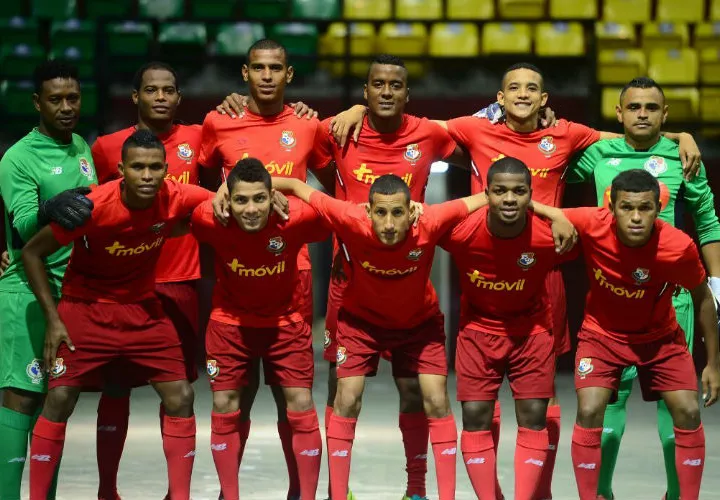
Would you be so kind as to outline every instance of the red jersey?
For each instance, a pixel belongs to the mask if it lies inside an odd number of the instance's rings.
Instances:
[[[70,232],[52,222],[51,226],[56,240],[63,246],[75,241],[63,283],[62,294],[94,302],[108,302],[131,303],[154,297],[155,283],[155,269],[161,250],[173,227],[179,222],[188,217],[196,206],[214,196],[211,192],[196,186],[182,184],[169,180],[164,182],[151,207],[143,210],[131,210],[123,202],[121,196],[121,180],[115,180],[98,187],[87,196],[95,203],[90,220],[84,225]]]
[[[545,277],[554,266],[577,257],[577,249],[560,256],[556,252],[550,223],[528,211],[526,227],[516,238],[500,238],[492,234],[488,227],[488,207],[484,207],[468,217],[440,240],[439,245],[451,253],[459,271],[463,305],[462,309],[461,328],[467,327],[491,334],[505,336],[526,336],[550,331],[552,327],[549,301],[545,294]]]
[[[199,181],[197,158],[201,143],[201,127],[197,125],[187,125],[175,124],[169,132],[158,136],[165,146],[168,171],[166,178],[184,184],[198,185]],[[199,251],[197,243],[191,234],[168,240],[165,244],[156,268],[156,282],[161,283],[200,279]],[[98,138],[91,148],[99,182],[101,184],[121,177],[116,166],[121,162],[121,151],[124,141],[137,130],[135,126]]]
[[[290,219],[284,222],[272,211],[266,227],[255,233],[249,233],[242,230],[232,218],[225,227],[214,218],[211,201],[204,203],[196,208],[192,216],[192,231],[200,242],[208,243],[215,250],[215,274],[217,281],[213,291],[213,306],[211,318],[222,323],[255,327],[268,327],[281,326],[303,321],[303,316],[292,299],[297,286],[297,255],[307,243],[325,240],[330,234],[314,210],[296,198],[290,198]]]
[[[380,242],[373,230],[365,208],[351,202],[334,199],[318,191],[311,196],[311,205],[343,241],[350,255],[354,271],[343,297],[342,308],[351,314],[383,328],[399,330],[413,328],[439,312],[438,298],[429,279],[436,244],[442,235],[467,215],[467,207],[462,200],[455,200],[436,205],[426,206],[417,226],[410,229],[405,240],[397,245],[390,247]]]
[[[267,170],[273,175],[299,179],[306,182],[308,168],[321,168],[327,166],[327,161],[315,155],[316,147],[323,136],[320,131],[320,122],[316,119],[297,119],[291,106],[285,106],[280,114],[269,116],[260,116],[246,109],[244,117],[233,119],[214,111],[207,114],[202,126],[202,142],[198,162],[203,167],[222,167],[225,178],[239,160],[250,157],[256,158],[263,162]],[[306,270],[311,268],[309,254],[306,247],[299,256],[299,269]]]
[[[657,219],[652,237],[646,245],[636,248],[627,247],[620,242],[616,233],[616,222],[611,212],[604,208],[574,208],[563,211],[576,228],[580,237],[590,285],[585,307],[585,315],[582,328],[627,343],[637,343],[655,340],[676,331],[678,327],[672,303],[672,297],[676,284],[690,290],[705,281],[705,272],[693,240],[683,232]]]
[[[557,125],[546,129],[540,129],[530,133],[521,133],[513,131],[504,124],[493,125],[488,120],[471,116],[452,119],[447,122],[448,130],[453,138],[469,152],[473,163],[471,181],[471,191],[474,195],[484,190],[488,170],[492,163],[504,157],[514,157],[524,162],[531,171],[532,178],[533,199],[544,204],[557,207],[561,204],[565,188],[564,173],[574,154],[599,140],[600,132],[580,124],[559,119]]]

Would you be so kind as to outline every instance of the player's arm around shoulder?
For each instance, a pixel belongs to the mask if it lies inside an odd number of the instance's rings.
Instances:
[[[39,189],[38,183],[32,174],[32,167],[27,165],[21,153],[11,147],[0,161],[0,195],[3,199],[7,213],[11,215],[12,227],[16,230],[23,242],[27,242],[37,231],[38,227],[37,218],[39,203],[38,193]]]

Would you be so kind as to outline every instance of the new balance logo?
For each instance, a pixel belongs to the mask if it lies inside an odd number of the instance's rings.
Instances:
[[[7,463],[23,463],[26,461],[26,457],[22,456],[18,457],[15,457],[10,459]]]
[[[443,450],[441,454],[444,455],[456,455],[456,447],[452,447],[454,448],[450,448]]]
[[[602,432],[604,433],[602,434],[612,434],[614,431],[614,429],[612,428],[605,427]]]
[[[466,461],[466,464],[469,465],[483,464],[487,462],[486,461],[485,458],[479,457],[475,458],[471,458]]]
[[[557,447],[554,445],[548,445],[548,450],[555,451]]]
[[[97,427],[97,431],[104,432],[115,432],[117,431],[117,427],[108,425],[109,426],[99,426]]]
[[[702,465],[702,459],[686,459],[683,463],[683,465],[691,466],[693,467],[697,467]]]
[[[227,449],[227,443],[219,443],[217,444],[211,444],[211,450],[214,451],[226,451]]]
[[[417,460],[427,460],[427,454],[418,454],[412,459]]]
[[[542,460],[540,460],[529,458],[523,463],[528,464],[530,464],[535,465],[539,467],[543,467],[544,463]]]
[[[191,458],[195,457],[196,453],[196,451],[194,450],[192,451],[191,451],[185,455],[184,456],[183,458]]]
[[[306,449],[301,452],[300,455],[304,456],[315,457],[320,455],[320,450],[318,449]]]
[[[338,450],[334,452],[333,452],[332,456],[337,457],[348,457],[349,453],[349,451],[347,450]]]
[[[596,468],[596,463],[582,463],[577,466],[578,469],[595,470]]]
[[[31,459],[40,462],[50,462],[52,456],[48,455],[44,455],[34,454],[36,455],[32,455]]]

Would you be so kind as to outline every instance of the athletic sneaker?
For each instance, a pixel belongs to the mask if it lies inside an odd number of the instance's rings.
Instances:
[[[351,490],[349,490],[348,489],[347,500],[356,500],[356,496],[355,498]],[[330,500],[329,496],[326,500]]]
[[[403,496],[402,500],[430,500],[426,497],[422,497],[416,494],[415,494],[410,497],[409,497],[406,495]]]

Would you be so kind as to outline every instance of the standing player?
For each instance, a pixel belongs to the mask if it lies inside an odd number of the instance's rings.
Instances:
[[[253,359],[262,358],[266,381],[282,388],[287,408],[286,413],[292,432],[292,445],[298,469],[300,488],[299,497],[304,500],[315,500],[322,454],[322,443],[317,415],[312,398],[314,363],[310,329],[294,296],[297,283],[298,254],[306,243],[327,239],[329,233],[313,209],[296,199],[290,200],[289,220],[283,220],[271,210],[274,193],[271,188],[271,176],[259,160],[249,158],[239,161],[228,177],[231,219],[225,227],[215,219],[210,201],[198,207],[192,215],[192,230],[199,241],[207,243],[214,249],[217,284],[214,289],[213,309],[206,337],[208,368],[213,396],[211,445],[224,500],[238,500],[238,472],[240,464],[240,402],[242,393],[249,380]]]
[[[606,406],[619,387],[622,371],[629,366],[636,366],[644,399],[651,401],[663,398],[672,417],[675,436],[675,458],[681,499],[698,500],[705,457],[705,434],[701,423],[697,394],[697,381],[694,364],[672,306],[672,296],[677,285],[691,291],[698,327],[703,336],[707,352],[707,364],[702,374],[703,394],[706,408],[717,401],[720,384],[720,363],[718,349],[717,320],[712,294],[705,280],[705,272],[692,238],[659,219],[661,190],[657,180],[645,170],[633,169],[621,173],[612,180],[609,208],[581,208],[564,210],[576,227],[581,241],[590,285],[585,308],[585,316],[578,338],[575,381],[578,400],[578,412],[572,440],[572,459],[581,500],[596,500],[601,462],[601,437]]]
[[[617,108],[618,120],[624,127],[625,137],[598,142],[589,147],[577,160],[570,171],[568,183],[595,180],[598,205],[608,207],[611,183],[618,173],[632,169],[643,169],[651,173],[659,182],[661,207],[658,217],[673,226],[683,228],[683,211],[689,210],[694,220],[703,258],[710,276],[709,282],[716,298],[720,297],[720,224],[715,212],[713,194],[708,185],[704,167],[701,166],[697,176],[689,180],[685,179],[677,145],[660,135],[660,129],[666,118],[668,110],[661,87],[650,78],[637,78],[626,85],[620,95],[620,102]],[[638,373],[634,366],[623,371],[619,387],[617,401],[608,405],[603,425],[602,444],[603,455],[598,494],[608,499],[612,499],[612,478],[625,425],[627,400],[632,389],[632,382]],[[679,500],[679,488],[675,460],[675,437],[671,416],[664,401],[658,401],[658,429],[664,455],[667,480],[666,500]],[[671,297],[678,322],[685,334],[686,342],[691,352],[694,341],[694,321],[691,293],[686,289],[680,289]]]
[[[189,499],[191,474],[195,450],[195,418],[193,414],[193,391],[187,377],[179,339],[154,292],[154,271],[162,246],[176,224],[187,217],[194,208],[212,195],[204,189],[164,180],[167,168],[164,146],[149,130],[138,130],[123,143],[121,170],[124,178],[96,188],[88,197],[96,204],[90,222],[72,232],[53,225],[45,228],[24,247],[23,256],[29,282],[47,321],[44,360],[50,374],[49,389],[42,413],[34,430],[31,449],[30,499],[45,500],[53,473],[62,455],[66,425],[81,391],[106,384],[111,371],[114,380],[118,371],[133,380],[149,380],[160,396],[166,412],[163,424],[163,445],[168,464],[170,495],[173,499]],[[77,241],[63,284],[63,297],[56,306],[42,259],[73,241]]]
[[[544,291],[545,277],[556,265],[575,257],[576,251],[566,256],[557,254],[550,225],[528,209],[531,199],[531,175],[529,169],[517,159],[506,157],[490,166],[485,190],[489,206],[471,215],[440,240],[440,245],[452,254],[459,270],[463,305],[456,353],[457,397],[462,402],[463,420],[461,447],[466,468],[477,497],[482,500],[495,500],[497,494],[495,481],[496,459],[491,428],[494,406],[503,378],[507,374],[515,400],[518,430],[515,458],[515,499],[534,500],[548,452],[548,433],[546,427],[546,412],[549,399],[553,396],[554,375],[548,367],[555,364],[550,305]]]

